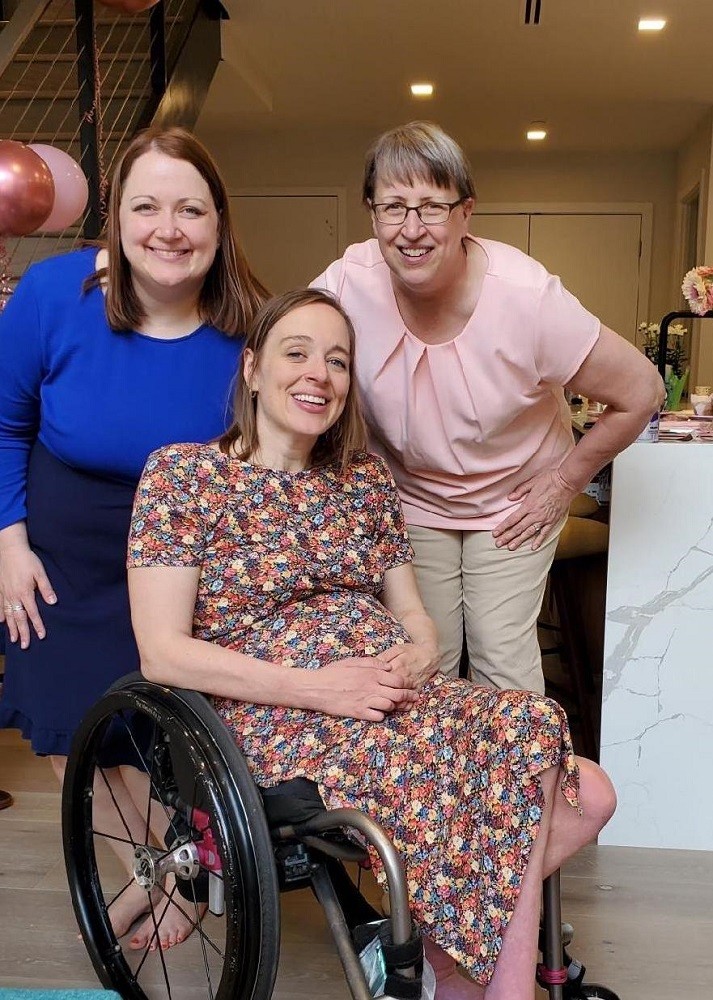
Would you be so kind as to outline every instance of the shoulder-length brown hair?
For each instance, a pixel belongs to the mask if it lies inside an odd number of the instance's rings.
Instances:
[[[367,437],[355,376],[355,334],[353,325],[347,313],[332,294],[323,290],[306,288],[291,291],[271,299],[257,313],[248,331],[243,351],[252,350],[254,370],[259,369],[264,347],[271,332],[277,322],[294,310],[306,305],[323,304],[335,310],[343,319],[347,328],[350,346],[349,365],[350,383],[343,411],[337,422],[318,438],[311,456],[311,468],[337,464],[344,473],[356,453],[366,451]],[[243,353],[237,380],[234,402],[234,423],[217,442],[222,453],[233,452],[238,459],[247,460],[259,450],[256,414],[257,400],[251,392],[245,377],[245,353]]]
[[[105,305],[107,319],[111,328],[118,331],[138,329],[146,317],[134,288],[129,264],[121,246],[119,212],[124,185],[136,160],[148,151],[155,151],[178,160],[186,161],[196,168],[209,187],[218,216],[218,246],[214,260],[206,276],[199,296],[198,311],[202,322],[213,326],[230,336],[244,333],[256,312],[269,294],[250,269],[243,251],[233,233],[231,225],[228,194],[215,162],[208,150],[188,131],[179,127],[164,128],[155,126],[138,133],[130,143],[113,175],[109,196],[105,240],[108,251],[108,267],[98,270],[85,281],[85,291],[106,283]]]

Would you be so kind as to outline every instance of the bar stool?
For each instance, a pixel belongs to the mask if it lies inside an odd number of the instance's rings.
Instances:
[[[590,518],[599,505],[587,496],[575,498],[570,508],[570,514],[559,538],[549,578],[551,596],[559,622],[558,626],[544,624],[545,628],[555,628],[559,633],[560,641],[556,646],[542,650],[543,656],[559,652],[568,665],[574,699],[580,724],[584,755],[598,761],[599,743],[592,712],[592,703],[595,691],[593,666],[588,649],[587,636],[578,588],[578,575],[589,560],[606,553],[608,546],[609,525]]]

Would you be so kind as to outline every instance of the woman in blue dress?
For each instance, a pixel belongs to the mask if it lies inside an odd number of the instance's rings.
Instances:
[[[148,130],[133,138],[115,174],[109,198],[106,248],[85,248],[35,264],[27,270],[0,319],[0,622],[5,619],[7,643],[4,690],[0,702],[0,727],[19,728],[38,754],[48,755],[61,781],[73,734],[85,712],[118,677],[139,667],[130,621],[125,569],[126,542],[135,487],[149,452],[176,441],[207,441],[221,434],[230,422],[230,395],[245,328],[267,294],[248,266],[232,233],[227,192],[210,154],[188,131],[173,128]],[[104,827],[117,821],[111,798],[127,803],[137,776],[126,748],[117,746],[114,760],[106,760],[109,786],[94,790]],[[130,930],[146,900],[129,894],[114,918],[119,934]],[[170,947],[189,932],[178,914],[162,922],[160,945]],[[144,943],[146,927],[137,931],[137,947]]]

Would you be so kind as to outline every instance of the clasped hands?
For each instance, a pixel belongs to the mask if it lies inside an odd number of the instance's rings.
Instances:
[[[318,689],[311,707],[330,715],[373,721],[382,721],[390,712],[407,711],[417,702],[421,687],[437,671],[438,657],[436,650],[425,644],[408,643],[393,646],[374,657],[351,657],[335,661],[314,672],[310,680]]]

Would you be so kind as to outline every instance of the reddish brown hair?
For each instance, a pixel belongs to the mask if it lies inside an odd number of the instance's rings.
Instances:
[[[192,164],[208,184],[218,216],[218,246],[214,260],[205,278],[199,297],[198,309],[201,320],[231,336],[244,333],[256,312],[269,294],[252,272],[231,227],[228,194],[215,162],[208,150],[188,131],[179,127],[151,127],[137,134],[130,143],[114,173],[110,189],[105,237],[108,254],[108,267],[98,270],[85,283],[85,290],[106,284],[105,309],[110,327],[115,330],[130,330],[140,328],[145,316],[132,282],[130,267],[121,245],[119,211],[124,185],[136,160],[150,150]]]

